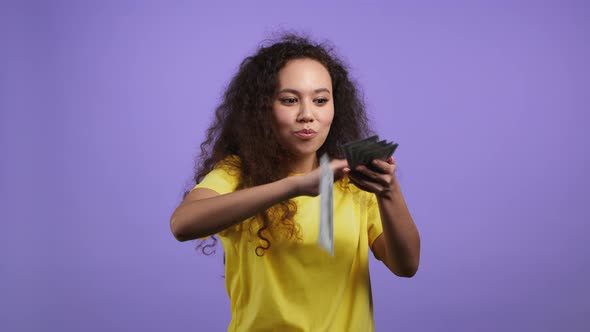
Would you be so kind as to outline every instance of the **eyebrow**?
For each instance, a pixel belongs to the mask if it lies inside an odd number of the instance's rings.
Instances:
[[[294,89],[285,88],[287,89],[282,89],[278,92],[281,93],[286,92],[295,94],[299,94],[299,91],[298,91]],[[316,93],[325,92],[330,93],[330,90],[326,88],[320,88],[313,91]]]

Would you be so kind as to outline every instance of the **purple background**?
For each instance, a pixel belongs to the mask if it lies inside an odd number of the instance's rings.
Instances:
[[[422,258],[419,272],[412,280],[393,277],[380,262],[371,261],[377,331],[587,331],[590,326],[588,231],[590,186],[588,153],[590,50],[590,6],[587,1],[361,1],[354,2],[280,1],[205,2],[79,1],[2,2],[0,6],[0,81],[1,203],[0,331],[223,331],[229,322],[229,303],[224,285],[222,255],[204,257],[193,250],[195,242],[176,243],[168,227],[169,217],[192,177],[192,163],[221,92],[243,58],[255,50],[258,43],[279,28],[296,29],[333,42],[362,87],[377,134],[401,143],[396,154],[401,184],[422,237]]]

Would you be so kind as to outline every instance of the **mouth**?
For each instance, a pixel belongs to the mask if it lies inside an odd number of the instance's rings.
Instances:
[[[294,134],[298,137],[305,139],[310,139],[316,136],[317,134],[317,132],[311,129],[305,129],[297,131]]]

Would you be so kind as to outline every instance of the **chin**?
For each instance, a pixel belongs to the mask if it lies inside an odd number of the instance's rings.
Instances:
[[[299,141],[291,142],[287,145],[284,145],[290,153],[294,156],[299,157],[303,157],[308,156],[312,154],[316,154],[317,152],[325,141],[325,137],[323,140],[316,140],[304,142]]]

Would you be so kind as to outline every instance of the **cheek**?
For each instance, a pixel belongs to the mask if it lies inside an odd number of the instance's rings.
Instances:
[[[284,111],[286,110],[282,110],[279,108],[280,109],[273,110],[272,119],[272,121],[274,129],[280,131],[286,129],[287,125],[290,123],[289,118],[287,112]]]
[[[321,122],[328,126],[333,122],[334,116],[334,110],[332,109],[325,112],[321,112],[319,120],[320,118]]]

